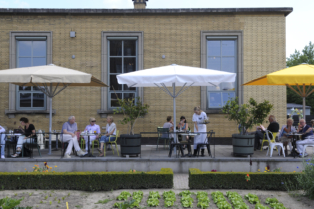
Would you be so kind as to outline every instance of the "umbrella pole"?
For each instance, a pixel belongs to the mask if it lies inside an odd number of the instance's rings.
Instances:
[[[306,123],[306,111],[305,113],[306,100],[305,102],[306,97],[303,97],[303,117]]]
[[[50,103],[49,110],[49,150],[48,154],[51,155],[51,135],[52,129],[51,131],[52,127],[52,97],[49,97],[49,105]]]
[[[173,118],[174,128],[174,142],[177,143],[176,130],[176,105],[175,94],[176,96],[175,91],[175,83],[172,84],[173,90],[173,116],[174,120]]]

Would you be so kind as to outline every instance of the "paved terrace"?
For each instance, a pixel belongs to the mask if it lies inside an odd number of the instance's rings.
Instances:
[[[266,166],[270,166],[270,170],[280,168],[284,171],[294,171],[298,170],[297,167],[301,168],[303,160],[302,158],[298,158],[278,156],[278,152],[274,150],[273,157],[266,156],[266,150],[260,151],[256,151],[252,157],[236,157],[232,156],[232,145],[221,145],[211,146],[211,149],[213,157],[209,157],[206,150],[206,157],[186,158],[176,157],[174,152],[171,158],[168,157],[169,150],[161,146],[157,152],[155,145],[142,145],[142,157],[118,157],[116,151],[114,155],[113,155],[112,151],[106,151],[106,157],[78,157],[71,154],[72,159],[65,159],[61,158],[61,149],[52,152],[52,155],[48,155],[48,149],[41,150],[42,157],[39,156],[37,150],[34,150],[34,157],[32,158],[27,157],[23,158],[8,158],[0,160],[0,171],[9,171],[13,172],[18,170],[23,171],[26,167],[29,171],[36,164],[40,164],[44,162],[49,162],[50,165],[57,165],[60,171],[127,171],[131,169],[146,171],[153,171],[160,170],[160,168],[172,168],[175,173],[187,173],[189,168],[198,168],[204,171],[209,171],[213,170],[222,171],[240,171],[253,172],[259,170],[264,171]],[[313,155],[312,147],[308,147],[307,151],[310,155],[306,158],[311,158]],[[99,155],[98,151],[95,148],[94,153],[95,156]]]

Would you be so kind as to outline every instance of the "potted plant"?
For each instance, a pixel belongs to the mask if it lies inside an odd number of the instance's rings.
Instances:
[[[118,122],[123,125],[128,125],[127,132],[127,134],[121,134],[120,137],[120,144],[121,156],[128,155],[134,155],[138,156],[141,152],[141,135],[139,134],[134,134],[134,126],[136,122],[139,117],[142,117],[148,113],[148,111],[149,105],[145,104],[142,104],[140,97],[134,98],[123,99],[123,100],[118,98],[118,95],[117,97],[118,103],[120,107],[114,110],[114,114],[122,113],[124,117],[123,118],[123,119]]]
[[[235,121],[238,125],[239,130],[240,134],[232,134],[233,154],[236,155],[250,155],[254,154],[254,141],[255,135],[248,135],[247,130],[252,128],[255,124],[256,125],[262,124],[270,112],[273,106],[270,102],[265,100],[261,103],[257,103],[253,98],[250,98],[248,104],[239,105],[238,98],[228,101],[223,107],[222,112],[229,115],[225,116],[230,120]]]

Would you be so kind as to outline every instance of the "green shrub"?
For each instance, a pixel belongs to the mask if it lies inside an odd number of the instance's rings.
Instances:
[[[304,165],[304,170],[302,171],[303,175],[299,175],[297,178],[297,181],[302,189],[304,190],[306,197],[307,195],[310,199],[314,199],[314,183],[313,185],[314,179],[314,158],[313,158],[305,161],[303,167]]]
[[[145,172],[72,172],[41,173],[33,172],[11,172],[13,173],[6,172],[0,173],[0,186],[5,190],[28,189],[53,189],[60,190],[58,189],[73,190],[96,191],[107,191],[121,189],[137,189],[160,188],[173,188],[173,171],[169,168],[162,168],[161,171]]]
[[[189,185],[190,189],[248,189],[271,190],[283,190],[285,191],[287,187],[285,187],[286,182],[291,182],[294,188],[299,189],[301,188],[297,181],[297,176],[303,175],[299,173],[285,172],[266,172],[268,173],[260,172],[207,172],[203,172],[198,169],[192,168],[189,171]],[[245,177],[248,173],[250,176],[250,181],[246,181]]]

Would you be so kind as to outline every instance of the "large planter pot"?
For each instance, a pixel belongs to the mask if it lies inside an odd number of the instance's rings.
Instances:
[[[232,136],[233,154],[234,156],[253,155],[254,153],[254,148],[255,136],[253,135],[249,135],[233,134]]]
[[[141,154],[141,135],[139,134],[131,135],[127,134],[124,134],[120,135],[120,145],[121,155],[122,157],[126,155],[134,155],[139,156],[137,155]]]

